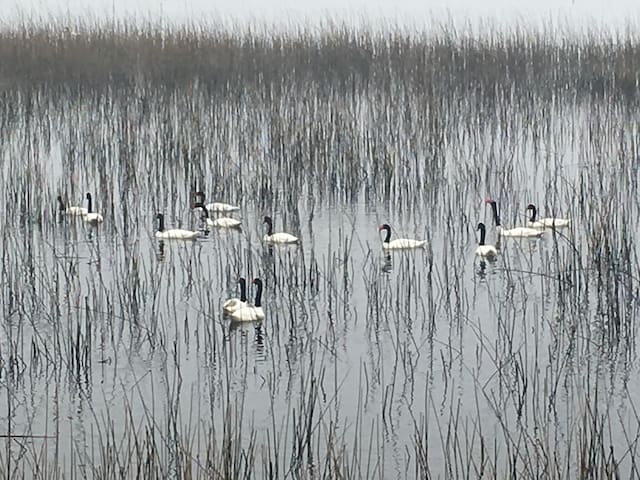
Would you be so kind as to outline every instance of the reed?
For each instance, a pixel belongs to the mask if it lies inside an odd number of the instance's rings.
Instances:
[[[462,32],[449,25],[382,29],[327,23],[323,29],[223,26],[214,24],[162,25],[68,19],[33,20],[0,29],[0,200],[5,207],[1,220],[0,323],[0,475],[7,477],[349,478],[500,477],[603,478],[637,476],[638,394],[631,380],[635,367],[639,285],[637,157],[638,39],[631,28],[622,32],[545,30],[519,25]],[[153,216],[163,211],[168,227],[198,228],[199,216],[191,210],[193,193],[203,188],[209,198],[241,206],[242,230],[215,230],[193,242],[157,241]],[[572,218],[569,229],[547,232],[540,241],[498,240],[483,198],[498,198],[504,226],[524,225],[525,206],[532,201],[546,214]],[[223,300],[235,295],[238,277],[263,279],[266,320],[261,324],[235,324],[222,315]],[[106,220],[97,228],[56,211],[56,196],[80,205],[88,191]],[[421,251],[383,253],[375,226],[389,222],[397,235],[428,240]],[[262,243],[264,215],[273,216],[277,227],[301,237],[300,246],[269,246]],[[496,263],[474,259],[477,221],[488,224],[488,240],[500,247]]]

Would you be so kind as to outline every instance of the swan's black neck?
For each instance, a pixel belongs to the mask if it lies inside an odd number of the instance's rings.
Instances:
[[[271,236],[272,234],[273,227],[272,224],[272,220],[270,217],[266,216],[265,215],[263,223],[266,223],[268,227],[267,234],[267,235]]]
[[[164,230],[164,218],[163,214],[159,213],[158,213],[156,217],[158,221],[158,230],[159,232],[163,232]]]
[[[491,201],[490,204],[492,209],[495,225],[497,227],[501,225],[500,223],[500,219],[498,213],[497,204],[495,201]]]
[[[478,226],[478,230],[480,230],[480,237],[479,246],[483,246],[485,245],[485,241],[486,229],[484,224],[483,223],[479,223]]]
[[[201,208],[202,210],[201,218],[208,218],[209,216],[208,210],[207,209],[203,202],[198,202],[196,203],[195,203],[193,208]]]
[[[59,211],[64,212],[66,208],[61,196],[58,196],[57,199],[59,207]]]
[[[532,211],[531,212],[530,222],[535,222],[536,220],[537,212],[537,208],[532,204],[530,204],[528,208]]]
[[[92,198],[90,193],[87,193],[86,197],[88,202],[87,212],[90,213],[92,213]]]
[[[262,291],[263,287],[262,282],[260,279],[255,279],[253,282],[256,286],[257,287],[254,304],[255,307],[260,307],[261,305],[261,301]]]
[[[247,299],[246,294],[246,281],[244,278],[240,278],[238,282],[240,285],[240,300],[245,303]]]
[[[391,229],[389,225],[385,224],[381,227],[381,228],[386,231],[385,239],[382,241],[385,243],[389,243],[391,238]]]

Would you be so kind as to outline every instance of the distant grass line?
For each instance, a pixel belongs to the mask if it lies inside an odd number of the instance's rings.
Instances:
[[[399,78],[408,87],[434,95],[441,95],[450,90],[475,90],[492,99],[499,90],[550,96],[570,90],[578,96],[609,96],[637,100],[640,70],[640,41],[630,28],[623,32],[590,31],[579,36],[518,27],[488,30],[481,34],[458,33],[454,26],[415,32],[394,28],[387,31],[327,24],[324,28],[293,31],[226,27],[212,24],[163,27],[122,23],[106,24],[77,21],[67,22],[27,22],[0,30],[0,91],[22,90],[41,86],[103,89],[160,86],[172,89],[196,84],[212,91],[225,92],[236,89],[279,88],[289,84],[304,90],[308,83],[362,90],[371,88],[392,91]]]

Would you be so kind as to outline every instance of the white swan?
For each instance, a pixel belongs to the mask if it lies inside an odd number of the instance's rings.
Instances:
[[[265,215],[263,222],[268,225],[268,229],[266,234],[264,235],[263,240],[268,243],[287,244],[295,243],[299,242],[299,238],[295,236],[285,232],[273,233],[273,223],[271,217]]]
[[[225,213],[232,212],[240,210],[240,207],[225,203],[219,202],[214,202],[205,205],[205,207],[208,211],[215,212],[221,212]],[[203,191],[199,191],[194,194],[196,202],[194,203],[200,203],[204,204],[205,200],[205,194]]]
[[[158,223],[158,228],[155,234],[156,238],[165,239],[171,239],[194,240],[200,236],[200,232],[181,229],[176,229],[164,230],[164,216],[162,213],[158,213],[156,216]]]
[[[527,211],[531,210],[531,216],[528,225],[533,228],[561,228],[568,227],[571,221],[570,219],[556,218],[548,218],[536,219],[537,213],[537,209],[535,205],[529,204],[526,209]]]
[[[83,216],[88,213],[86,208],[78,206],[67,206],[66,208],[61,196],[59,195],[57,199],[59,207],[59,212],[64,215],[73,216]]]
[[[490,204],[492,209],[496,230],[499,236],[506,237],[533,238],[540,237],[544,234],[544,230],[525,227],[518,227],[511,229],[503,229],[500,223],[500,219],[498,214],[496,200],[488,199],[487,198],[486,203]]]
[[[212,225],[216,227],[225,228],[236,228],[241,225],[241,221],[232,218],[226,217],[220,217],[212,221]]]
[[[486,245],[485,242],[486,229],[484,223],[479,223],[477,228],[480,232],[480,236],[479,245],[474,253],[478,256],[486,258],[492,258],[496,257],[498,253],[496,247],[492,245]]]
[[[419,240],[402,238],[391,241],[391,227],[387,224],[382,224],[378,229],[378,231],[386,231],[386,235],[383,241],[383,249],[409,249],[420,248],[426,245],[426,240]]]
[[[103,223],[103,218],[101,214],[96,212],[92,212],[92,198],[90,193],[86,193],[86,198],[88,203],[87,212],[83,217],[84,221],[88,223]]]
[[[213,220],[209,218],[209,214],[206,206],[202,203],[196,203],[192,208],[201,208],[202,210],[204,219],[208,227],[231,228],[239,228],[242,221],[228,217],[223,217],[217,218]]]
[[[240,286],[240,298],[231,298],[226,300],[223,305],[223,310],[226,314],[230,314],[239,309],[248,305],[246,295],[246,280],[243,278],[239,278],[238,283]]]
[[[252,305],[247,305],[236,310],[229,315],[235,321],[241,322],[262,320],[265,318],[265,314],[261,305],[262,285],[262,281],[257,278],[251,282],[257,286],[254,304]]]
[[[220,202],[214,202],[212,203],[206,204],[206,208],[210,211],[215,212],[231,212],[240,210],[240,207]]]

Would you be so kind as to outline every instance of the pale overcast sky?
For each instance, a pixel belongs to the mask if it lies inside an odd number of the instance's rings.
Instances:
[[[89,14],[98,17],[115,14],[122,17],[146,17],[170,19],[177,22],[214,18],[233,18],[241,21],[254,20],[265,22],[296,22],[301,20],[314,22],[319,18],[330,17],[334,19],[361,18],[421,24],[436,19],[472,20],[487,19],[500,23],[521,22],[539,22],[543,19],[553,18],[573,25],[582,25],[586,22],[621,27],[630,22],[638,25],[640,18],[640,0],[459,0],[215,0],[0,0],[0,16],[5,22],[12,21],[18,11],[30,15],[34,13],[44,15],[50,13],[76,16]]]

